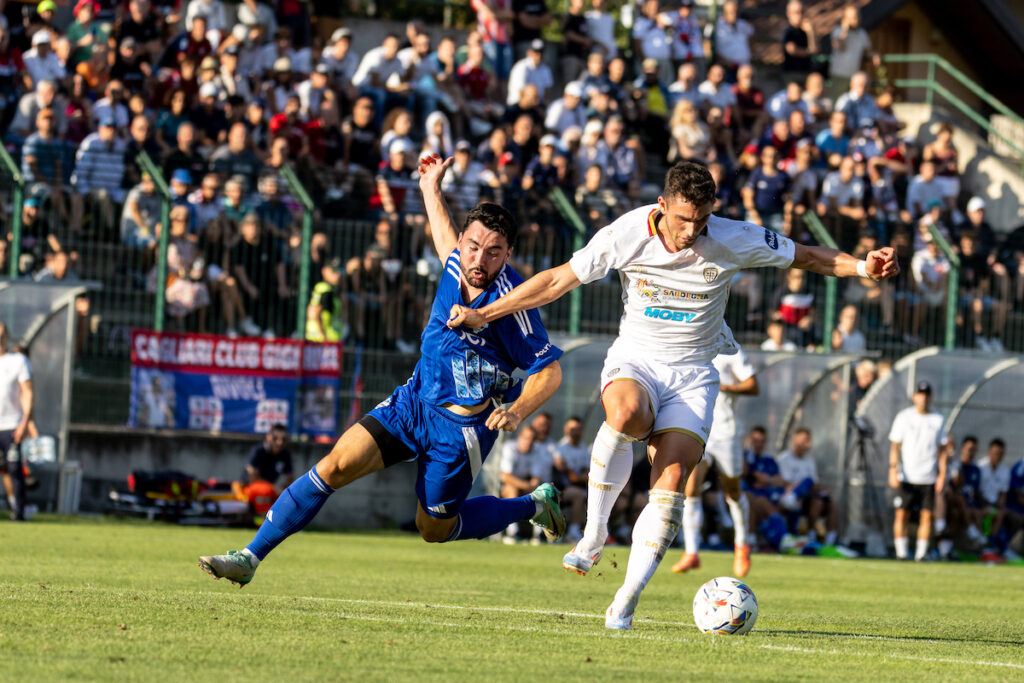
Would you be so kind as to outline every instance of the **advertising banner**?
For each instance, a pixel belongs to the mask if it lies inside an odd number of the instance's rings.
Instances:
[[[283,339],[270,340],[136,330],[132,332],[130,425],[139,427],[185,429],[250,433],[265,433],[274,422],[287,425],[289,432],[321,436],[336,436],[342,346],[337,343],[316,343]]]

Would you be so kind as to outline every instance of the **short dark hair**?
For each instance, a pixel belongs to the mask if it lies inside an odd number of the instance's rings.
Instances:
[[[753,433],[757,432],[767,436],[767,431],[764,426],[758,425],[753,426],[749,432]]]
[[[569,416],[566,421],[567,423],[573,421],[580,422],[582,425],[583,419],[579,416],[574,414]]]
[[[977,444],[979,439],[973,435],[968,435],[963,438],[961,445],[968,443],[972,443]]]
[[[813,436],[809,428],[802,426],[795,430],[794,435],[805,434],[809,437]]]
[[[272,424],[270,432],[287,432],[287,427],[285,424],[278,422]]]
[[[989,447],[996,446],[1005,449],[1006,445],[1003,439],[997,437],[992,439],[989,443]]]
[[[463,231],[471,224],[476,221],[480,222],[484,227],[501,235],[506,239],[510,249],[515,245],[518,231],[518,227],[511,212],[502,206],[492,202],[481,202],[467,213]]]
[[[704,165],[692,162],[684,161],[676,164],[670,168],[666,175],[663,195],[666,199],[673,198],[682,199],[697,206],[703,206],[714,203],[716,192],[716,185],[709,171]]]

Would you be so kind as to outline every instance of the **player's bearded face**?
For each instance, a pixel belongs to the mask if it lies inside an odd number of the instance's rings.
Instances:
[[[473,222],[465,231],[460,239],[460,265],[464,280],[473,288],[486,289],[496,277],[508,260],[511,250],[505,238],[498,233],[483,227],[479,222]]]
[[[658,229],[663,229],[665,239],[677,250],[689,249],[695,244],[700,235],[704,233],[713,208],[711,203],[702,206],[698,206],[680,197],[659,197],[659,206],[665,217]]]

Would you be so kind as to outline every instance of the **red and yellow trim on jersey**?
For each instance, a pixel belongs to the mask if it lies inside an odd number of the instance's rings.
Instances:
[[[650,237],[658,234],[657,225],[659,219],[661,215],[661,212],[659,208],[655,208],[650,212],[648,220],[648,228]]]

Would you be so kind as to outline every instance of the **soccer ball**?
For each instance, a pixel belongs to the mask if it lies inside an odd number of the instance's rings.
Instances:
[[[730,577],[719,577],[708,581],[697,591],[693,603],[693,612],[696,625],[701,631],[727,635],[745,635],[752,629],[757,618],[758,608],[756,598],[749,586],[737,579]]]

